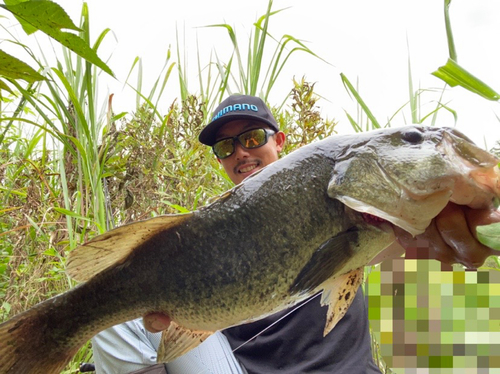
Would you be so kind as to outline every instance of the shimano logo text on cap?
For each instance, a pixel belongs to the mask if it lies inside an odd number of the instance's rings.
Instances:
[[[219,118],[228,113],[236,111],[249,111],[258,112],[258,108],[256,105],[245,103],[241,103],[243,104],[237,104],[229,105],[225,107],[216,114],[212,119],[212,121],[213,121]]]

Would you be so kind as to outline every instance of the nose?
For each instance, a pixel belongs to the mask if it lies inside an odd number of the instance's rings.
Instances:
[[[236,157],[237,160],[243,159],[249,157],[249,154],[248,149],[244,148],[237,140],[235,143],[235,148],[233,156]]]

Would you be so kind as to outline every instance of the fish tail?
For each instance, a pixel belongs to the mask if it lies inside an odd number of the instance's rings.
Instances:
[[[76,353],[83,342],[79,339],[61,339],[53,334],[47,333],[46,326],[51,324],[45,312],[51,306],[45,302],[16,316],[0,325],[0,374],[13,373],[33,374],[38,373],[60,373],[65,366]]]

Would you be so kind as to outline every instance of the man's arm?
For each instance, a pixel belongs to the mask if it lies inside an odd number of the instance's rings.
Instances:
[[[141,318],[135,320],[126,322],[103,331],[94,337],[92,341],[96,373],[115,374],[127,373],[147,367],[156,364],[157,350],[160,340],[162,334],[152,334],[144,329]]]
[[[111,327],[92,338],[95,365],[97,374],[122,374],[134,372],[141,369],[156,369],[157,351],[161,338],[161,333],[151,333],[145,330],[141,318]],[[200,345],[184,355],[165,365],[166,372],[170,374],[188,373],[244,374],[245,372],[234,355],[226,337],[221,332],[216,332]]]

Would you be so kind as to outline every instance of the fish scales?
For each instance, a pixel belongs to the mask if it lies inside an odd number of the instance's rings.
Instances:
[[[299,176],[301,184],[294,178],[273,174],[269,177],[264,175],[236,188],[230,196],[194,214],[187,224],[171,232],[160,233],[143,246],[148,248],[147,252],[136,251],[131,263],[141,263],[152,274],[158,274],[157,287],[152,294],[158,301],[157,309],[165,312],[184,327],[213,330],[237,323],[241,317],[240,308],[247,308],[249,304],[256,308],[255,317],[275,310],[275,297],[284,301],[289,295],[288,289],[317,246],[345,228],[342,219],[343,205],[329,198],[325,192],[329,176],[316,173],[314,177]],[[301,190],[301,199],[285,197],[278,199],[269,196],[280,196],[280,190],[286,188],[293,193],[300,189],[307,188],[306,194]],[[170,248],[175,247],[174,256],[163,256],[163,243],[170,243]],[[253,199],[248,199],[246,190],[255,188],[264,191]],[[143,273],[142,269],[135,269],[129,264],[132,273]],[[211,233],[203,242],[199,241],[200,236],[206,236],[207,232]],[[311,162],[311,168],[317,168],[317,159]],[[274,177],[280,181],[280,186],[273,182]],[[282,208],[284,204],[288,207],[285,215]],[[309,169],[308,163],[304,162],[301,166]],[[151,280],[146,278],[145,283],[151,285]],[[232,310],[225,310],[224,306],[230,306]],[[145,295],[137,302],[142,304]],[[271,310],[266,300],[273,304]],[[201,322],[201,317],[211,323]],[[199,318],[199,323],[192,325]],[[226,248],[234,250],[220,250]]]
[[[258,172],[208,206],[189,214],[157,217],[150,220],[129,224],[97,237],[73,251],[68,262],[68,273],[85,283],[65,293],[44,302],[0,325],[0,373],[58,373],[85,341],[107,327],[156,311],[168,314],[177,327],[175,338],[165,332],[166,352],[162,358],[169,360],[193,347],[213,331],[264,317],[294,304],[323,289],[322,303],[329,307],[325,333],[329,332],[347,308],[361,280],[359,269],[395,240],[393,227],[397,226],[413,234],[420,233],[449,201],[474,207],[488,207],[499,194],[497,159],[471,144],[467,138],[455,130],[440,128],[404,127],[354,135],[334,136],[301,148]],[[186,344],[177,350],[171,340],[181,340]],[[366,214],[379,218],[365,220]]]

